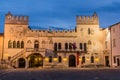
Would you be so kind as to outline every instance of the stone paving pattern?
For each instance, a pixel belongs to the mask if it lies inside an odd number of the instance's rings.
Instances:
[[[120,69],[80,69],[72,68],[66,69],[68,68],[64,69],[38,69],[35,68],[31,69],[14,69],[0,70],[0,80],[120,80]]]

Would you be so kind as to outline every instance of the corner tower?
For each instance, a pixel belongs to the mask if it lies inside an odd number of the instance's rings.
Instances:
[[[5,16],[4,32],[4,59],[6,59],[11,55],[12,56],[13,55],[12,51],[16,50],[13,48],[13,42],[17,42],[20,41],[18,42],[25,41],[25,35],[28,28],[28,16],[16,16],[12,14],[10,13],[12,12],[8,12]],[[17,50],[18,52],[21,48]],[[17,47],[15,46],[14,46],[15,48]]]

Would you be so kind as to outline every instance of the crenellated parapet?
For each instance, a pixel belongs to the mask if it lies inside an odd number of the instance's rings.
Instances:
[[[91,16],[77,16],[76,19],[76,24],[79,25],[98,25],[99,23],[98,17],[96,13],[95,13]]]
[[[9,11],[6,15],[5,20],[5,24],[17,24],[28,25],[28,16],[18,16],[12,15]]]
[[[36,37],[36,35],[39,37],[55,37],[68,36],[74,36],[74,34],[76,34],[75,30],[28,30],[27,32],[27,36],[35,37],[34,36]]]

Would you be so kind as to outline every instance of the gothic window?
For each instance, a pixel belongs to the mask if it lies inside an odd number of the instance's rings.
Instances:
[[[88,42],[88,48],[91,48],[91,44],[92,44],[90,40]]]
[[[61,49],[61,43],[58,43],[58,49]]]
[[[50,39],[49,44],[53,44],[53,41],[51,40]]]
[[[39,48],[39,41],[36,40],[34,43],[34,48]]]
[[[17,48],[20,48],[20,43],[21,42],[17,41]]]
[[[65,48],[67,51],[68,47],[68,43],[65,43]]]
[[[72,43],[69,43],[69,48],[71,51],[72,47]]]
[[[85,56],[83,56],[82,59],[82,64],[86,63],[85,62]]]
[[[54,50],[57,51],[57,43],[54,43]]]
[[[58,62],[61,63],[62,61],[62,59],[60,55],[58,58]]]
[[[85,42],[84,44],[84,51],[88,50],[87,49],[87,46]]]
[[[90,33],[90,28],[88,28],[88,35],[90,35],[91,31]]]
[[[49,56],[49,63],[52,63],[52,56]]]
[[[73,43],[72,45],[74,50],[77,48],[76,43]]]
[[[91,63],[94,63],[94,56],[91,56]]]
[[[82,50],[83,49],[82,44],[81,42],[80,44],[80,49]]]
[[[43,39],[42,44],[45,44],[45,41]]]
[[[8,48],[12,48],[12,43],[10,39],[8,42]]]
[[[27,43],[31,43],[30,39],[29,41],[28,39]]]
[[[13,48],[16,48],[16,41],[13,41]]]
[[[24,41],[21,41],[21,48],[24,48]]]
[[[88,45],[91,45],[92,44],[90,40],[88,41]]]

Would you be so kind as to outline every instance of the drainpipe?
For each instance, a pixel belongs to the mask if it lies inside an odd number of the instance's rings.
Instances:
[[[111,52],[110,56],[111,54],[111,66],[113,66],[112,61],[112,56],[113,58],[112,53],[112,36],[111,27],[109,28],[110,32],[110,44],[111,48],[110,46]]]

